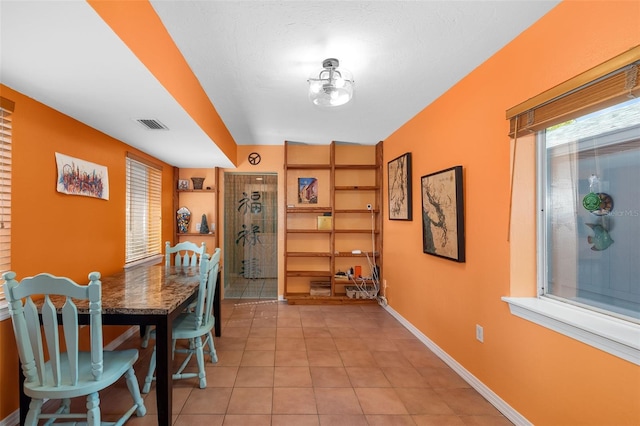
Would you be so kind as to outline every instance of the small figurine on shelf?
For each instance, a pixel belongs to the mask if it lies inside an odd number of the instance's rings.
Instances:
[[[206,214],[202,214],[202,218],[199,231],[201,235],[202,234],[208,234],[209,232],[209,228],[208,226]]]

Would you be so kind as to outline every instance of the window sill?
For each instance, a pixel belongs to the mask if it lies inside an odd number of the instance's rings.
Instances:
[[[164,255],[160,254],[153,256],[136,261],[125,264],[123,268],[127,269],[143,265],[150,265],[154,264],[159,263],[163,260],[164,260]]]
[[[640,325],[632,323],[612,317],[587,310],[561,302],[543,298],[526,298],[505,297],[501,299],[509,304],[510,312],[514,315],[577,340],[640,366]]]

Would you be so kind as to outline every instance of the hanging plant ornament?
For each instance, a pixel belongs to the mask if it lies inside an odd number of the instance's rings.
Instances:
[[[597,193],[590,192],[590,193],[586,195],[583,199],[583,207],[587,210],[591,212],[592,212],[599,208],[600,204],[600,198]]]

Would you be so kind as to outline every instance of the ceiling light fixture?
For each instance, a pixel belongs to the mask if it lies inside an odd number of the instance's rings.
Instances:
[[[354,81],[351,73],[343,68],[339,68],[339,60],[332,57],[324,60],[322,64],[323,69],[313,75],[308,79],[309,87],[309,99],[316,105],[324,107],[333,107],[343,105],[347,103],[352,99],[354,86]]]

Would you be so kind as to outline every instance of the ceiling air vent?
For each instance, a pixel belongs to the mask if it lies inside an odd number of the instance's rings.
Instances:
[[[149,130],[168,130],[168,127],[163,124],[157,120],[153,119],[136,119],[136,121],[146,129]]]

